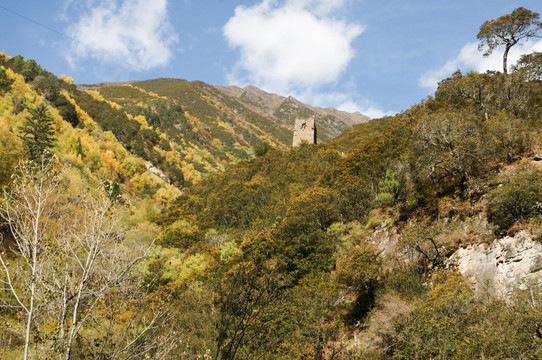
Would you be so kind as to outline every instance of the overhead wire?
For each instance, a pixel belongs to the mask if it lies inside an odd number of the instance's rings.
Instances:
[[[36,25],[76,42],[82,43],[75,38],[70,36],[65,33],[58,30],[42,23],[22,14],[8,8],[0,4],[0,9],[10,13]],[[114,60],[127,66],[139,72],[143,72],[148,74],[154,77],[154,78],[158,78],[159,76],[149,71],[139,67],[131,63],[127,62],[120,58],[114,55],[110,52],[102,49],[96,48],[95,46],[87,44],[83,44],[93,50],[109,57]]]

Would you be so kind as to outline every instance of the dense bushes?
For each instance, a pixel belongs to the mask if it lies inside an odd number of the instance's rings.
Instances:
[[[510,340],[499,344],[491,334],[492,327],[498,328],[498,316],[487,312],[458,274],[442,270],[448,257],[462,244],[484,241],[495,236],[483,217],[484,203],[490,221],[501,231],[538,214],[538,203],[542,201],[541,173],[526,167],[485,196],[500,168],[509,167],[531,150],[534,114],[523,104],[532,102],[537,89],[515,83],[516,78],[490,74],[457,74],[441,84],[436,96],[402,114],[386,119],[387,126],[370,139],[357,136],[355,128],[349,137],[363,140],[347,154],[341,154],[330,146],[303,145],[285,152],[261,145],[253,160],[237,164],[225,172],[191,187],[177,203],[160,216],[166,229],[163,244],[193,251],[210,244],[209,237],[228,239],[222,249],[232,254],[220,257],[221,264],[214,276],[222,329],[218,353],[227,359],[233,349],[223,345],[237,343],[238,355],[276,359],[309,358],[325,359],[337,356],[360,358],[472,358],[488,354],[497,358],[518,355],[518,349]],[[369,333],[378,319],[385,319],[377,333],[366,335],[379,338],[367,352],[336,340],[343,329]],[[512,332],[533,357],[538,351],[535,328],[531,327],[532,313],[525,312],[528,329],[515,322]],[[524,99],[513,103],[506,102],[499,87],[503,86]],[[508,315],[519,309],[497,301],[490,305]],[[373,242],[386,249],[389,258],[375,250]],[[399,233],[394,243],[392,231]],[[322,294],[320,299],[309,294]],[[273,336],[263,328],[272,329]]]
[[[397,322],[393,334],[389,334],[387,346],[391,349],[390,358],[401,359],[472,359],[476,358],[499,359],[538,359],[542,354],[542,343],[538,320],[540,309],[537,305],[540,300],[541,291],[531,288],[513,291],[508,300],[495,300],[488,304],[484,304],[475,300],[468,286],[459,274],[445,271],[433,275],[432,287],[425,298],[421,299],[406,319]]]
[[[532,166],[523,166],[521,170],[507,178],[503,184],[497,188],[489,192],[487,196],[487,212],[488,220],[496,226],[499,233],[504,232],[518,221],[525,221],[535,216],[542,214],[542,171]]]
[[[116,200],[120,191],[138,199],[131,204],[130,237],[158,244],[145,266],[141,288],[164,297],[154,305],[160,308],[167,304],[178,311],[174,315],[180,343],[173,342],[172,357],[296,359],[371,358],[540,358],[539,293],[516,291],[510,301],[488,300],[482,305],[458,273],[444,270],[448,257],[461,245],[479,243],[495,237],[483,214],[501,234],[515,225],[542,214],[542,170],[515,162],[530,151],[536,131],[539,82],[526,83],[515,75],[458,73],[441,83],[435,97],[399,115],[348,132],[344,155],[331,145],[303,145],[284,151],[262,143],[252,160],[241,162],[186,189],[169,208],[165,208],[173,195],[159,178],[160,172],[151,175],[144,160],[150,161],[181,185],[185,163],[201,171],[211,171],[214,165],[204,159],[207,154],[225,167],[236,151],[250,157],[248,149],[258,130],[272,130],[263,117],[250,115],[248,109],[234,108],[256,127],[238,130],[238,116],[224,116],[224,106],[237,106],[231,98],[215,104],[211,86],[172,80],[157,80],[143,83],[149,92],[129,86],[107,88],[93,96],[61,83],[19,60],[12,65],[25,74],[35,93],[56,107],[62,116],[75,127],[96,121],[102,129],[93,134],[61,124],[72,131],[70,161],[120,180],[101,179]],[[0,186],[6,186],[13,165],[11,154],[0,168]],[[14,137],[6,126],[0,134],[0,149],[8,149]],[[155,200],[165,210],[157,216],[151,199]],[[174,100],[150,93],[160,89]],[[7,112],[12,115],[11,99],[6,98]],[[133,157],[122,145],[145,159]],[[375,136],[359,136],[370,129]],[[498,170],[506,174],[496,179]]]

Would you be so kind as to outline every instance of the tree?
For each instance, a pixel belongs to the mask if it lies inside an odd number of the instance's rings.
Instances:
[[[176,346],[180,329],[176,324],[180,309],[175,300],[178,296],[178,290],[165,288],[149,293],[142,286],[142,261],[146,256],[151,245],[136,238],[125,237],[125,230],[121,223],[123,218],[123,204],[112,200],[104,188],[90,188],[85,183],[74,193],[65,191],[68,182],[55,167],[54,160],[42,157],[40,162],[28,162],[22,163],[9,191],[5,189],[0,215],[9,229],[1,244],[0,263],[0,315],[23,320],[15,322],[24,342],[24,359],[36,357],[66,359],[92,358],[107,359],[147,357],[161,360]]]
[[[42,75],[46,73],[36,61],[31,59],[26,61],[23,56],[17,54],[10,62],[12,69],[17,72],[24,76],[25,82],[30,82],[34,80],[38,75]]]
[[[251,342],[255,342],[259,338],[266,335],[268,329],[265,325],[277,316],[276,309],[270,305],[277,300],[283,285],[276,271],[276,264],[269,260],[264,263],[258,264],[252,261],[242,261],[234,265],[224,274],[217,289],[217,304],[218,309],[216,351],[212,359],[235,359],[239,353],[246,351],[250,352]],[[247,353],[240,358],[250,358]]]
[[[39,168],[30,167],[23,163],[19,168],[20,175],[16,178],[10,192],[4,191],[4,200],[5,206],[0,210],[0,215],[6,222],[16,245],[11,250],[22,260],[11,266],[4,253],[0,254],[0,261],[4,275],[0,282],[12,295],[15,303],[3,302],[1,306],[13,309],[21,309],[26,316],[24,336],[24,360],[28,359],[31,339],[31,331],[35,320],[37,304],[40,294],[38,287],[42,275],[42,271],[48,261],[49,252],[47,251],[51,227],[51,220],[54,216],[55,193],[59,185],[59,178],[54,173],[51,161],[42,159]]]
[[[56,139],[54,128],[54,118],[51,114],[49,108],[44,102],[34,108],[29,110],[30,114],[26,116],[26,119],[24,123],[19,129],[23,135],[19,136],[28,149],[30,159],[35,160],[45,155],[47,150],[52,147]]]
[[[542,80],[542,52],[533,51],[532,53],[523,55],[518,61],[512,68],[513,71],[518,73],[527,81]]]
[[[521,119],[513,117],[504,111],[489,118],[486,123],[489,137],[489,144],[493,144],[496,158],[505,160],[510,164],[522,154],[526,153],[531,147],[530,135],[525,121]]]
[[[336,263],[336,270],[335,275],[337,282],[348,291],[356,294],[356,299],[351,305],[346,320],[351,323],[362,320],[368,314],[375,302],[376,298],[376,291],[378,287],[378,280],[382,273],[381,260],[378,254],[368,242],[362,242],[362,243],[349,249],[347,256],[339,258]]]
[[[0,165],[0,189],[10,186],[13,180],[12,177],[19,160],[24,153],[24,149],[18,140],[16,135],[4,127],[0,131],[0,152],[1,156]]]
[[[473,74],[465,76],[459,71],[455,72],[452,76],[440,82],[434,98],[429,100],[426,104],[429,110],[436,111],[447,108],[460,109],[472,115],[477,114],[487,120],[493,116],[498,115],[504,110],[515,117],[536,121],[540,116],[541,110],[540,98],[542,90],[538,83],[530,80],[535,80],[529,77],[537,71],[535,62],[532,67],[518,69],[514,67],[514,72],[510,75],[497,72],[489,72],[482,74]]]
[[[35,77],[31,84],[32,87],[42,98],[52,102],[56,102],[56,98],[57,98],[59,94],[60,88],[59,80],[52,74],[45,75],[39,75]]]
[[[4,67],[0,67],[0,94],[3,94],[4,92],[9,90],[14,81],[14,79],[12,79],[8,76]]]
[[[499,187],[491,191],[487,195],[487,215],[488,221],[495,225],[498,233],[504,232],[512,226],[517,221],[526,221],[530,218],[541,214],[540,204],[542,201],[542,187],[541,182],[542,176],[542,172],[535,167],[525,166],[507,180]]]
[[[507,58],[510,48],[522,41],[523,39],[527,40],[538,36],[538,32],[542,27],[542,22],[538,21],[539,17],[539,13],[533,12],[522,7],[518,7],[509,14],[501,16],[496,19],[484,22],[481,26],[477,38],[481,41],[478,47],[480,51],[484,50],[484,56],[488,56],[492,53],[494,49],[500,46],[505,46],[505,50],[503,56],[503,72],[507,74]]]
[[[490,155],[487,131],[482,121],[469,113],[449,110],[421,115],[413,129],[412,139],[409,155],[410,172],[419,192],[423,193],[429,189],[436,190],[436,194],[456,194],[464,198],[468,195],[469,186],[473,180],[485,176],[490,168]]]
[[[432,288],[424,299],[415,307],[406,320],[397,322],[395,326],[396,336],[393,346],[394,352],[394,358],[403,359],[446,359],[469,358],[474,357],[457,357],[458,353],[464,345],[461,341],[465,338],[465,334],[468,324],[465,320],[467,315],[473,304],[472,292],[459,273],[447,271],[441,271],[434,274],[432,278]]]
[[[122,230],[119,225],[119,215],[114,208],[114,204],[104,191],[95,195],[90,192],[75,205],[83,211],[76,215],[77,219],[72,223],[66,219],[62,222],[68,225],[66,229],[61,232],[65,235],[56,237],[57,247],[56,251],[58,255],[55,263],[48,263],[52,267],[44,280],[45,287],[61,301],[57,302],[57,308],[52,312],[58,316],[58,337],[61,351],[66,359],[71,359],[73,343],[85,323],[93,318],[93,310],[113,288],[122,282],[123,274],[143,257],[138,256],[126,265],[118,245],[122,239]],[[136,253],[140,253],[139,249],[134,249]]]

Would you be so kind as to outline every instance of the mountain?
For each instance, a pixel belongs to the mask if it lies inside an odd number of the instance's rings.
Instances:
[[[370,120],[370,118],[358,112],[352,113],[341,111],[331,107],[327,108],[314,107],[304,104],[292,97],[284,97],[279,95],[268,93],[254,86],[248,86],[244,88],[240,88],[236,86],[214,86],[227,95],[236,99],[250,109],[260,114],[277,120],[289,127],[293,129],[296,117],[307,117],[314,116],[317,122],[319,141],[327,141],[338,136],[344,131],[354,125],[364,123]]]
[[[294,100],[252,90],[221,89],[199,82],[165,79],[77,88],[68,77],[59,79],[30,60],[0,54],[0,281],[5,289],[0,294],[0,321],[4,325],[0,347],[1,359],[21,359],[26,352],[48,358],[259,359],[280,360],[309,359],[541,359],[542,239],[542,82],[531,76],[542,62],[535,61],[510,73],[462,74],[458,72],[440,82],[435,94],[397,116],[356,124],[329,142],[289,147],[289,126],[274,113],[312,112]]]
[[[133,118],[145,119],[148,126],[166,135],[176,152],[180,153],[184,177],[190,181],[197,181],[202,177],[214,172],[224,170],[226,166],[252,157],[256,147],[265,142],[278,149],[285,149],[291,146],[295,118],[314,116],[317,121],[319,141],[328,141],[353,125],[367,122],[369,118],[358,113],[351,114],[331,108],[322,109],[304,104],[293,98],[268,93],[250,85],[243,89],[233,86],[212,86],[200,81],[190,81],[168,78],[122,83],[107,82],[91,85],[77,85],[78,90],[94,95],[95,100],[102,100],[121,110]]]
[[[212,87],[201,82],[190,82],[178,79],[158,79],[146,81],[118,84],[108,83],[96,85],[89,92],[109,103],[122,109],[125,113],[134,118],[143,119],[149,127],[165,135],[173,150],[181,155],[185,176],[194,181],[211,173],[224,170],[228,165],[251,158],[256,147],[264,142],[281,149],[288,147],[292,138],[292,131],[285,126],[251,111],[239,103],[225,96]]]

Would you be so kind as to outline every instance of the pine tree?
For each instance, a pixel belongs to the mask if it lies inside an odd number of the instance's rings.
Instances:
[[[49,108],[46,104],[42,103],[34,108],[29,110],[30,114],[26,116],[26,119],[24,123],[19,129],[23,135],[19,135],[25,145],[28,149],[30,160],[36,160],[43,156],[48,156],[49,152],[48,150],[52,147],[56,139],[54,128],[54,118],[51,114]]]

